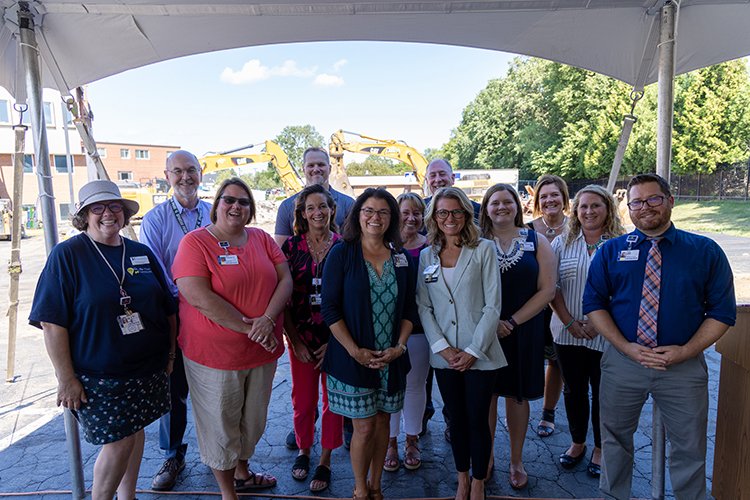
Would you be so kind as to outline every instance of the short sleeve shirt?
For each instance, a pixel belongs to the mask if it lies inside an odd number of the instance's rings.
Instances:
[[[226,252],[237,257],[237,265],[219,265],[219,256],[226,254],[212,234],[203,227],[187,234],[180,244],[172,269],[175,281],[185,277],[203,277],[209,280],[211,290],[248,318],[259,317],[263,315],[277,287],[278,279],[275,266],[286,261],[281,250],[270,235],[257,228],[246,228],[247,242],[243,247],[229,247]],[[283,322],[281,315],[273,320],[277,323],[275,333],[279,345],[274,352],[269,352],[242,333],[226,328],[212,321],[187,302],[181,293],[179,299],[180,330],[178,340],[184,355],[193,361],[211,368],[225,370],[246,370],[272,362],[283,354],[282,332]]]
[[[123,288],[131,298],[130,309],[140,315],[145,330],[126,335],[121,332],[117,318],[125,312],[121,305],[118,281],[94,247],[95,243],[118,276],[122,276],[123,246],[110,246],[93,242],[84,232],[57,245],[51,253],[38,281],[29,320],[32,325],[39,327],[41,322],[52,323],[68,330],[71,355],[75,372],[79,374],[108,378],[124,378],[145,376],[166,368],[169,345],[169,328],[168,316],[175,313],[175,306],[159,263],[149,248],[139,243],[123,238],[125,253],[125,276]]]

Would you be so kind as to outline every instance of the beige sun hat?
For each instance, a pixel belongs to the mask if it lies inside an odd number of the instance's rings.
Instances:
[[[82,210],[91,204],[106,201],[121,201],[133,214],[137,213],[139,209],[139,205],[136,201],[123,198],[118,187],[114,182],[107,180],[95,180],[86,184],[80,188],[78,197],[79,201],[77,208],[76,214],[81,213]]]

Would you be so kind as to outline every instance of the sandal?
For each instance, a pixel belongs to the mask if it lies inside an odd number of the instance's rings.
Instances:
[[[295,480],[299,481],[303,481],[308,477],[310,465],[310,456],[303,454],[299,454],[296,458],[293,464],[292,471],[292,476]]]
[[[311,480],[309,488],[311,492],[315,493],[320,492],[326,489],[330,486],[331,476],[331,472],[330,468],[324,465],[318,465],[315,470]],[[323,486],[313,487],[313,482],[317,481],[323,484],[321,485]]]
[[[511,487],[515,490],[520,490],[525,488],[528,484],[528,475],[524,468],[520,470],[513,470],[512,465],[509,475],[509,482]]]
[[[390,472],[394,472],[398,470],[400,466],[397,445],[394,439],[389,441],[387,452],[384,462],[383,467],[384,470]]]
[[[418,437],[414,436],[406,436],[406,442],[404,460],[404,467],[408,470],[416,470],[420,468],[422,464],[420,450],[417,444],[418,442]]]
[[[542,416],[541,420],[537,427],[536,431],[538,436],[543,437],[547,437],[553,434],[555,427],[555,409],[551,410],[543,409]]]
[[[276,486],[277,482],[276,478],[270,475],[262,473],[255,473],[250,471],[250,477],[246,479],[234,479],[236,493],[237,492],[242,492],[272,488]]]
[[[371,489],[368,496],[369,500],[384,500],[384,497],[381,489]]]

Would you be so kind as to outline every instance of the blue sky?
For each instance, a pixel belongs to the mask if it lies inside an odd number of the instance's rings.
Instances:
[[[311,124],[327,139],[334,130],[343,129],[377,137],[401,139],[419,150],[441,146],[460,122],[462,110],[491,79],[504,76],[513,55],[495,51],[438,45],[383,42],[320,42],[254,47],[204,54],[165,62],[133,70],[88,85],[88,94],[95,115],[94,132],[96,140],[179,145],[198,154],[235,148],[275,137],[284,126]],[[361,160],[354,155],[346,161]]]

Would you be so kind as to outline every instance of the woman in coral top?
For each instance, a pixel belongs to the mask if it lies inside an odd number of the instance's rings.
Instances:
[[[186,373],[191,395],[201,460],[212,469],[224,499],[237,499],[237,493],[276,486],[276,479],[271,475],[249,471],[248,462],[265,428],[267,411],[277,359],[283,354],[282,331],[282,312],[292,290],[292,278],[285,257],[270,235],[259,229],[245,227],[255,218],[255,205],[250,189],[241,179],[233,178],[223,182],[218,190],[210,213],[212,224],[188,233],[180,244],[172,270],[179,293],[180,332],[178,341],[184,355]]]

